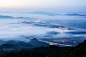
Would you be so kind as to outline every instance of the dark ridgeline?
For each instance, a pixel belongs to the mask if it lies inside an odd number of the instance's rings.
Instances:
[[[73,16],[86,16],[86,15],[79,14],[75,13],[71,14],[66,14],[64,15]]]
[[[0,15],[0,19],[14,19],[14,17],[10,16],[6,16]]]
[[[36,48],[28,49],[24,49],[20,51],[15,51],[4,54],[0,56],[1,57],[86,57],[86,39],[84,42],[79,44],[78,46],[74,47],[61,47],[55,46],[43,47],[43,46]],[[37,39],[33,39],[32,41],[36,40]]]
[[[45,43],[45,42],[38,41],[38,39],[34,38],[32,39],[28,42],[18,41],[13,40],[5,41],[0,40],[2,43],[0,46],[0,54],[1,54],[12,51],[20,51],[22,49],[29,49],[43,46],[45,47],[49,46],[49,43]],[[13,50],[10,50],[11,49]]]

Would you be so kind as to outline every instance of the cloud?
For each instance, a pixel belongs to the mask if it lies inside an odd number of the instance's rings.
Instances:
[[[16,13],[16,12],[4,11],[2,12],[0,12],[1,13]]]

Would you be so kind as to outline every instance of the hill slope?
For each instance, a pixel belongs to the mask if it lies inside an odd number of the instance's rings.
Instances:
[[[40,47],[31,49],[20,50],[22,51],[16,52],[17,51],[13,52],[7,53],[0,56],[1,57],[86,57],[86,39],[84,42],[79,44],[78,46],[74,47],[59,47],[55,46],[43,47],[44,46]]]

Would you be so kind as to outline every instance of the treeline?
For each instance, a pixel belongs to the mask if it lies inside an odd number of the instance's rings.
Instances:
[[[59,47],[55,46],[43,47],[44,46],[41,47],[29,49],[23,49],[20,51],[15,51],[4,54],[0,55],[0,57],[86,57],[86,39],[84,42],[79,44],[78,46],[74,47]]]

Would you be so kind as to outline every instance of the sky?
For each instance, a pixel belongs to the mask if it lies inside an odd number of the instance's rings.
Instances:
[[[42,9],[46,8],[44,9],[48,8],[48,9],[50,8],[59,9],[57,8],[64,9],[62,8],[66,9],[70,8],[68,9],[74,8],[78,8],[73,10],[75,10],[79,9],[84,10],[86,9],[86,0],[0,0],[0,11],[3,11],[8,10],[6,11],[11,10],[22,10],[20,11],[25,10],[32,9],[30,10],[35,9]]]

